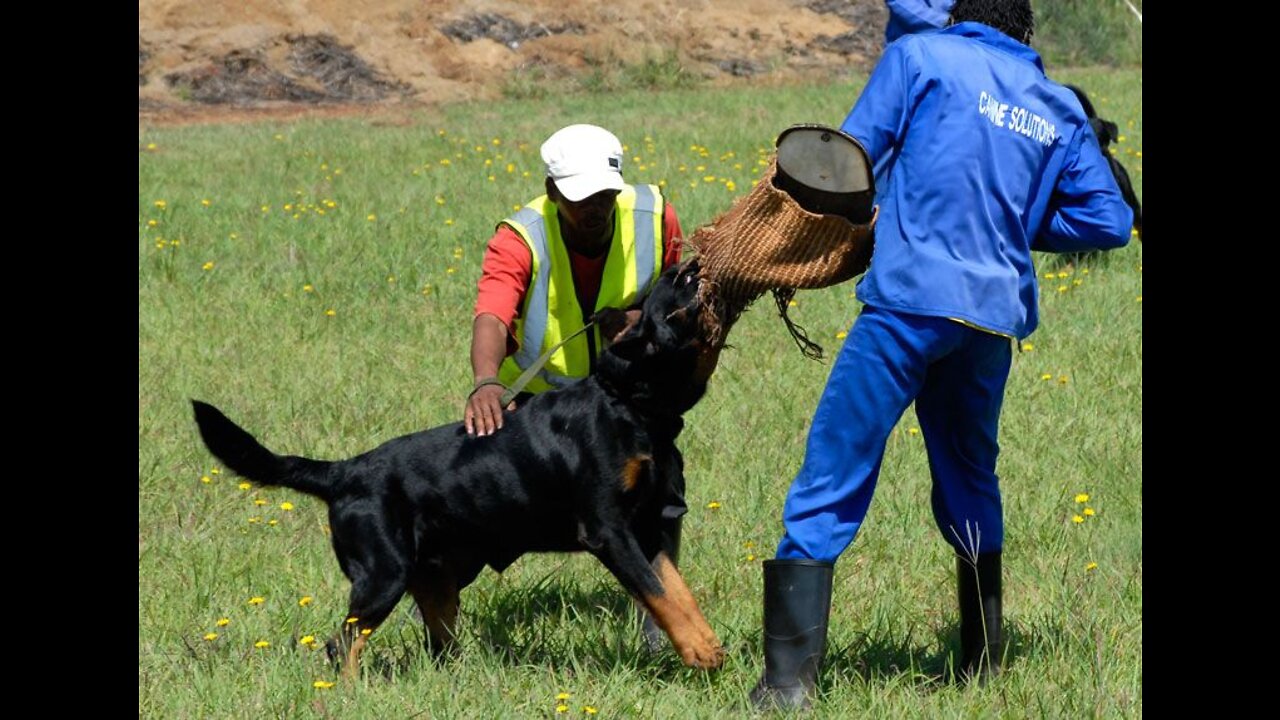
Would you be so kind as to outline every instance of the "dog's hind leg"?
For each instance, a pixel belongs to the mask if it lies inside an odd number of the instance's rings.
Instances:
[[[406,591],[407,584],[406,573],[401,572],[397,578],[380,577],[376,586],[371,577],[364,577],[353,581],[347,617],[337,637],[327,645],[331,660],[342,660],[342,674],[344,678],[355,679],[359,677],[359,659],[371,634],[386,620]]]

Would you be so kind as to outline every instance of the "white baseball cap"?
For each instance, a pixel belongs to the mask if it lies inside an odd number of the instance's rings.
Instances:
[[[588,124],[576,124],[562,128],[549,137],[541,147],[541,156],[545,164],[547,176],[553,179],[557,188],[569,201],[576,202],[603,190],[622,190],[625,186],[621,173],[623,149],[617,137],[603,128]]]

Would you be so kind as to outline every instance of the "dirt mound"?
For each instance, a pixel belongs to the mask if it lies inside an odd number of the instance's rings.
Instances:
[[[242,109],[359,103],[435,103],[499,97],[525,69],[538,68],[544,78],[564,78],[591,67],[630,65],[672,59],[704,83],[785,82],[803,77],[833,76],[868,67],[879,57],[886,14],[881,0],[653,0],[616,4],[585,0],[266,0],[249,4],[224,0],[145,0],[139,4],[139,113],[155,119],[226,107]]]

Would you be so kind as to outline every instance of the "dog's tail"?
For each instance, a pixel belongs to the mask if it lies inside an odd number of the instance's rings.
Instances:
[[[333,490],[329,472],[334,463],[293,456],[277,455],[263,446],[251,435],[228,418],[214,406],[197,400],[192,400],[195,418],[202,438],[208,450],[234,472],[260,485],[286,487],[329,501]]]

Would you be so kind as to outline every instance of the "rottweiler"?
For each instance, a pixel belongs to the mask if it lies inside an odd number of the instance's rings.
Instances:
[[[599,356],[595,374],[565,387],[537,395],[507,415],[503,429],[484,437],[468,436],[460,422],[405,435],[347,460],[327,461],[274,454],[213,406],[193,399],[195,419],[206,448],[232,471],[262,486],[284,486],[327,502],[333,547],[342,571],[351,583],[348,618],[328,647],[344,675],[355,676],[366,639],[389,615],[406,592],[411,593],[424,619],[427,651],[438,657],[454,648],[459,595],[486,565],[501,571],[527,552],[588,552],[595,556],[653,616],[687,666],[716,669],[723,662],[724,650],[673,562],[661,550],[661,514],[682,461],[674,441],[684,425],[681,416],[704,395],[707,379],[706,350],[698,322],[698,267],[695,259],[665,270],[643,303],[639,317]]]
[[[1142,210],[1141,205],[1132,186],[1130,178],[1124,166],[1111,154],[1110,147],[1112,143],[1118,141],[1119,133],[1117,124],[1111,121],[1099,118],[1090,100],[1082,89],[1073,85],[1065,85],[1075,94],[1087,117],[1092,130],[1096,136],[1103,154],[1107,161],[1121,191],[1124,200],[1132,209],[1134,216],[1134,228],[1140,241],[1142,237]]]

